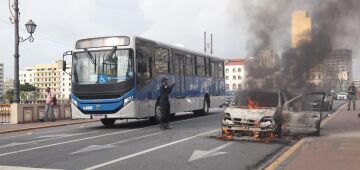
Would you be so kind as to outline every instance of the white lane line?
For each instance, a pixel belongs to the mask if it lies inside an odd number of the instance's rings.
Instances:
[[[140,130],[145,129],[152,127],[158,126],[160,125],[152,125],[154,126],[149,126],[142,128],[133,129],[124,131],[111,133],[95,136],[84,138],[68,141],[57,143],[42,146],[26,149],[10,152],[0,154],[0,157],[8,155],[17,154],[15,153],[20,153],[24,152],[29,151],[55,146],[71,143],[85,140],[97,138],[107,136],[124,133]],[[221,115],[219,114],[215,114],[215,115],[199,117],[200,118],[188,119],[174,122],[173,124],[181,122],[189,121],[206,118],[217,116]]]
[[[131,158],[151,152],[157,150],[173,145],[186,141],[193,139],[197,137],[212,133],[220,130],[218,129],[214,130],[213,130],[206,132],[202,133],[186,138],[175,141],[149,149],[142,151],[129,155],[112,160],[104,163],[100,164],[84,169],[85,170],[91,170],[101,168],[109,165],[115,163]]]
[[[20,137],[26,136],[39,134],[43,134],[55,132],[65,131],[70,130],[74,130],[74,128],[65,128],[67,129],[62,129],[47,131],[34,132],[32,131],[28,132],[25,134],[18,135],[14,136],[2,137],[0,139],[1,140]],[[95,126],[80,126],[81,127],[75,129],[78,129],[86,127],[97,127]]]
[[[74,136],[86,134],[98,132],[99,131],[93,131],[91,132],[78,133],[72,134],[59,134],[59,136],[57,137],[53,137],[46,139],[37,140],[25,142],[14,142],[0,146],[0,149],[3,148],[11,147],[16,146],[30,144],[41,142],[48,141],[56,139],[59,139],[68,137],[72,137]]]
[[[56,169],[52,169],[38,168],[24,167],[15,166],[0,166],[0,169],[5,170],[54,170]]]
[[[92,151],[95,151],[107,149],[117,147],[119,147],[115,145],[127,142],[133,141],[144,138],[157,135],[162,133],[164,132],[156,132],[158,133],[148,134],[150,135],[141,136],[129,139],[116,142],[103,145],[91,145],[87,147],[81,149],[74,152],[70,153],[70,155],[81,153]]]

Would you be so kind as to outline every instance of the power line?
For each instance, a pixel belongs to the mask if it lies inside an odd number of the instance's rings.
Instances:
[[[71,47],[73,46],[69,44],[58,40],[56,40],[44,35],[36,33],[33,33],[38,36],[54,43],[62,45],[67,47]],[[14,26],[10,23],[8,22],[10,21],[6,21],[2,19],[0,19],[0,23],[1,22],[9,26]],[[23,32],[27,32],[27,30],[23,29],[20,30]]]

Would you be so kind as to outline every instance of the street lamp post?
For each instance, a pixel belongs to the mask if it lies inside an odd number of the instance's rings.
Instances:
[[[19,103],[20,101],[20,90],[19,71],[19,56],[20,58],[19,51],[19,47],[20,43],[28,40],[33,43],[34,39],[32,35],[35,31],[37,25],[31,20],[26,23],[25,25],[27,30],[30,35],[28,38],[23,38],[19,36],[19,11],[18,4],[19,4],[18,0],[14,0],[13,4],[11,5],[10,12],[12,16],[11,18],[10,16],[10,21],[14,24],[15,28],[15,38],[14,67],[14,97],[13,102],[15,103]],[[12,7],[14,11],[11,10]]]

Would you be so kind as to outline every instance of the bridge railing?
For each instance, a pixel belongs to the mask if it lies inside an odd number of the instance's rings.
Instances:
[[[0,104],[0,121],[1,125],[3,123],[10,123],[11,109],[10,110],[11,105],[9,104]]]

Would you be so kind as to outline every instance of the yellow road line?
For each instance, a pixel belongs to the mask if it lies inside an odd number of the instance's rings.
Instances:
[[[296,144],[291,147],[279,157],[267,167],[266,166],[265,170],[274,170],[289,157],[301,146],[305,143],[305,139],[303,138],[304,139],[299,140]],[[330,117],[326,118],[321,124],[320,126],[322,127],[337,114],[338,114],[343,107],[345,107],[346,104],[343,104],[343,105],[339,107],[335,113]]]

